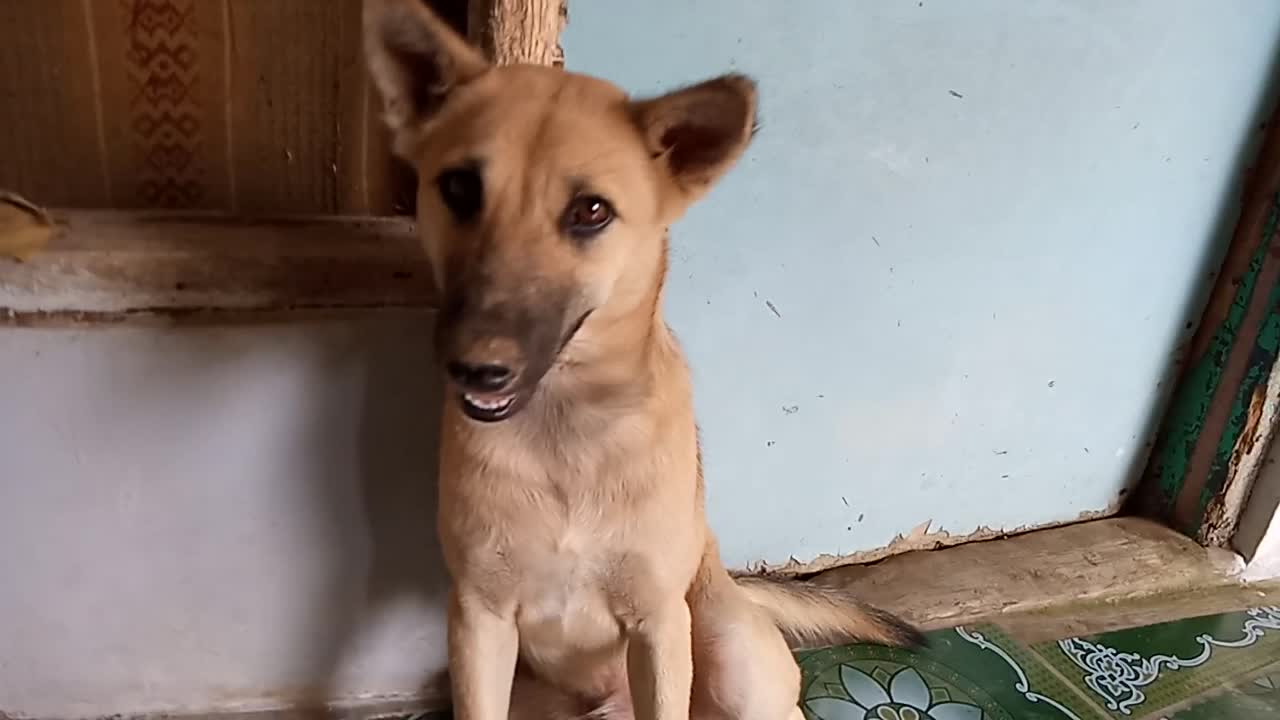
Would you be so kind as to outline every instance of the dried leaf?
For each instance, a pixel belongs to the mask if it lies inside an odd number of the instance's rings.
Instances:
[[[46,213],[36,205],[13,193],[0,191],[0,256],[7,256],[19,261],[25,261],[45,246],[54,235],[55,225]]]

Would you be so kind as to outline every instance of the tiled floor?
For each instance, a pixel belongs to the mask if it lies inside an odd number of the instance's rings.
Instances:
[[[1280,720],[1280,606],[1178,621],[1136,629],[1031,645],[1021,644],[995,626],[964,627],[931,633],[929,647],[915,652],[869,646],[848,646],[804,653],[799,657],[805,674],[801,702],[811,720],[1106,720],[1119,718],[1185,720]]]

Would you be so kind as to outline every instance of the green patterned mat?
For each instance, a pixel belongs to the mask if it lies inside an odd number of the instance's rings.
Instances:
[[[959,628],[930,634],[930,647],[916,652],[857,645],[803,653],[799,657],[805,675],[801,702],[810,720],[1113,720],[1120,718],[1184,720],[1280,719],[1280,608],[1267,607],[1031,646],[1020,644],[993,626]]]
[[[928,648],[912,651],[865,645],[850,645],[797,654],[804,675],[801,704],[809,720],[1119,720],[1280,720],[1280,607],[1266,607],[1030,646],[1018,642],[993,626],[964,627],[930,633]],[[448,713],[415,716],[404,720],[444,720]]]

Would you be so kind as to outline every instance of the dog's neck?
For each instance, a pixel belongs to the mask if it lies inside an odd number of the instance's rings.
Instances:
[[[589,397],[619,396],[637,399],[651,395],[659,378],[670,369],[670,356],[678,351],[665,322],[662,310],[666,265],[665,256],[659,270],[641,293],[624,304],[607,303],[588,318],[575,341],[566,351],[557,368],[561,381],[559,387],[579,402]]]
[[[600,418],[615,418],[639,412],[650,412],[655,405],[668,406],[663,412],[678,411],[692,403],[687,371],[677,342],[666,324],[662,310],[666,264],[665,241],[660,267],[644,290],[624,303],[608,303],[592,313],[539,390],[540,396],[523,419],[555,433],[572,433],[590,437]]]

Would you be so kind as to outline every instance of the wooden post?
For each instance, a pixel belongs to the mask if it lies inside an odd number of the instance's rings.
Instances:
[[[559,43],[560,33],[567,19],[567,0],[470,0],[468,23],[468,37],[486,52],[493,61],[499,64],[531,64],[563,66],[563,52]]]

